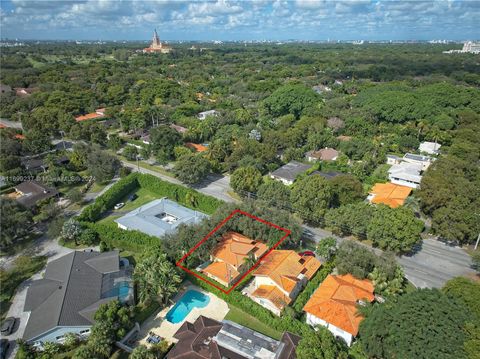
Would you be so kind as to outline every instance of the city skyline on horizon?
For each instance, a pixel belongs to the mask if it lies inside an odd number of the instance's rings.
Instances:
[[[0,3],[1,38],[25,40],[106,41],[144,41],[150,39],[154,28],[158,30],[161,40],[172,41],[321,41],[421,41],[438,40],[459,41],[480,39],[480,31],[474,19],[480,17],[480,2],[455,0],[449,1],[397,1],[375,0],[334,1],[316,0],[276,1],[259,0],[247,2],[220,0],[207,2],[169,1],[64,0],[60,1],[4,0]]]

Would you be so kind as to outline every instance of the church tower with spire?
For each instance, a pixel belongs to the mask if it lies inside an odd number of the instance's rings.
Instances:
[[[172,48],[164,44],[162,44],[160,40],[157,32],[155,28],[154,31],[151,46],[142,50],[145,53],[169,53],[172,49]]]

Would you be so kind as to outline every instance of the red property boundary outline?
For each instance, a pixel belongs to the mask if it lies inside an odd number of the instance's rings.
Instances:
[[[268,255],[275,249],[291,234],[290,230],[282,227],[246,212],[239,209],[233,211],[202,239],[187,253],[175,264],[177,266],[186,272],[193,275],[226,294],[228,294],[238,286],[244,278],[256,268],[264,258]],[[182,262],[189,256],[202,244],[231,219],[231,218],[238,213],[247,216],[268,226],[273,227],[281,231],[285,232],[285,235],[268,250],[265,254],[261,256],[255,264],[251,266],[249,270],[241,276],[239,280],[227,290],[220,287],[208,279],[201,276],[197,273],[181,265]]]

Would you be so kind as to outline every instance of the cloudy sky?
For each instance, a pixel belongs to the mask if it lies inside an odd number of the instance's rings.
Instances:
[[[82,39],[127,40],[150,39],[153,28],[157,28],[161,38],[169,40],[278,40],[287,39],[310,40],[337,40],[362,39],[366,40],[403,39],[446,39],[459,40],[480,38],[480,1],[447,0],[427,1],[361,0],[336,1],[326,0],[293,0],[289,1],[275,0],[248,0],[238,1],[216,0],[208,1],[136,0],[0,0],[0,29],[2,38],[37,39]]]

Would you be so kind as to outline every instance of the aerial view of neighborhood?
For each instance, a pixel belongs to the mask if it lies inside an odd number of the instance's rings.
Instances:
[[[480,2],[463,0],[178,0],[0,0],[0,359],[480,359],[480,21]]]

